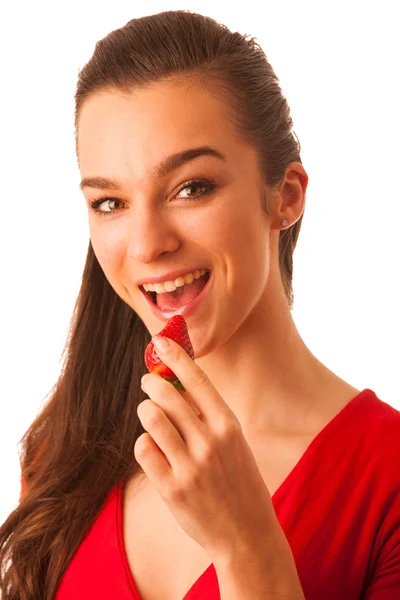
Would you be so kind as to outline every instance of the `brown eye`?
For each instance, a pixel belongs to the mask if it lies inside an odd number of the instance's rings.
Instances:
[[[97,199],[90,201],[89,204],[93,212],[102,216],[113,214],[113,213],[117,212],[116,210],[112,210],[106,211],[98,209],[100,205],[106,202],[115,202],[123,204],[125,204],[118,199],[114,198],[104,196],[106,197],[101,197]]]
[[[181,199],[188,202],[196,201],[199,198],[209,194],[215,189],[216,185],[208,181],[198,180],[192,180],[187,182],[179,189],[178,194],[185,190],[202,189],[203,191],[195,195],[196,196],[182,197]]]

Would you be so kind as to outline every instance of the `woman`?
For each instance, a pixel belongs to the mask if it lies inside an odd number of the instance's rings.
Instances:
[[[301,162],[299,144],[293,133],[289,108],[274,71],[257,43],[204,16],[184,11],[171,11],[133,20],[98,42],[92,57],[80,73],[76,94],[76,150],[82,179],[81,188],[89,210],[90,242],[80,293],[75,307],[64,370],[46,406],[24,436],[21,502],[0,529],[1,589],[8,600],[68,599],[191,600],[301,599],[388,600],[400,597],[400,484],[394,459],[399,453],[400,414],[369,389],[359,390],[330,371],[307,348],[293,322],[292,260],[303,217],[308,176]],[[161,357],[185,386],[183,393],[155,373],[145,376],[144,349],[174,313],[184,315],[195,354],[195,362],[174,341]]]

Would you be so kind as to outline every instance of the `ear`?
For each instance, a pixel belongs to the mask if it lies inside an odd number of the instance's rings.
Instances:
[[[306,198],[306,191],[308,183],[308,176],[302,164],[298,162],[291,162],[287,167],[284,177],[272,196],[269,206],[272,218],[271,228],[282,230],[282,220],[286,219],[289,227],[300,219],[304,211]]]

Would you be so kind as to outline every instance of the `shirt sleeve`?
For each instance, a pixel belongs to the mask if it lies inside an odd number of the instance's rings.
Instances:
[[[385,521],[383,530],[384,532],[381,538],[383,542],[380,546],[380,551],[375,566],[375,568],[369,583],[361,600],[400,600],[400,490],[397,498],[388,513]]]

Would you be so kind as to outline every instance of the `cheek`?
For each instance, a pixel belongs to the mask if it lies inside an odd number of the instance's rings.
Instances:
[[[243,262],[247,262],[254,257],[264,253],[266,242],[268,235],[265,229],[265,225],[260,216],[254,211],[238,209],[233,210],[231,206],[230,211],[226,208],[213,216],[213,218],[208,220],[207,234],[213,246],[218,248],[221,252],[242,257]]]
[[[96,228],[91,228],[90,235],[92,246],[97,259],[101,267],[108,279],[113,273],[117,272],[119,267],[123,265],[123,257],[124,253],[123,244],[119,241],[117,237],[113,237],[110,233],[105,234],[105,231],[96,231]]]
[[[247,302],[251,297],[257,299],[263,292],[269,274],[270,260],[269,234],[266,221],[256,212],[247,211],[229,215],[228,219],[215,225],[213,233],[221,251],[225,256],[229,275],[228,282],[229,287],[236,298],[240,297]]]
[[[234,208],[235,199],[227,199],[231,201],[221,202],[205,213],[200,230],[204,233],[204,237],[211,243],[212,247],[219,249],[223,253],[225,248],[228,252],[233,241],[240,243],[243,219],[241,212]]]
[[[98,236],[91,234],[91,240],[94,252],[106,279],[117,295],[125,302],[129,305],[131,301],[123,280],[122,275],[124,260],[124,250],[121,244],[114,243],[109,236]]]

